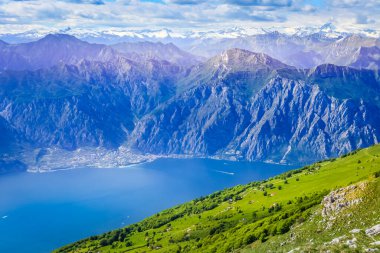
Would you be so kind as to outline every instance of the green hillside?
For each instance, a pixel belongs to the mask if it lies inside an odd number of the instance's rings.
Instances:
[[[380,234],[366,234],[365,230],[380,223],[380,178],[380,144],[363,150],[353,152],[340,158],[324,161],[279,175],[268,180],[238,186],[214,193],[206,197],[202,197],[159,213],[138,223],[101,235],[91,237],[58,249],[56,252],[220,252],[289,252],[317,252],[329,250],[333,252],[362,252],[368,249],[380,250],[380,244],[376,245],[375,241],[380,241]],[[331,191],[346,187],[335,192]]]

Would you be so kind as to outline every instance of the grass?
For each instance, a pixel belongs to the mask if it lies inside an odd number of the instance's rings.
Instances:
[[[313,208],[311,217],[306,221],[293,227],[289,233],[277,236],[268,241],[263,243],[259,242],[248,246],[240,253],[269,252],[288,252],[292,250],[299,252],[364,252],[369,248],[380,250],[380,246],[370,246],[374,241],[380,241],[380,235],[374,236],[367,236],[365,230],[372,227],[376,224],[380,224],[380,216],[378,212],[380,209],[380,180],[374,178],[364,182],[365,188],[362,190],[356,189],[351,192],[364,200],[361,203],[347,208],[337,215],[335,220],[331,221],[326,221],[321,214],[321,206],[317,206]],[[355,240],[355,247],[350,247],[346,244],[347,240]],[[336,238],[343,238],[339,243],[329,243]],[[356,234],[349,231],[360,229]]]
[[[245,185],[239,185],[189,202],[164,211],[135,224],[100,235],[91,237],[60,248],[56,252],[198,252],[276,252],[279,248],[279,242],[284,241],[289,237],[291,233],[304,234],[305,236],[283,246],[285,251],[298,247],[310,247],[310,239],[319,238],[320,242],[330,239],[338,233],[331,231],[326,234],[305,233],[296,231],[316,231],[318,217],[315,213],[319,210],[322,199],[332,190],[363,181],[372,182],[368,185],[378,185],[372,191],[375,196],[379,195],[378,179],[373,176],[380,171],[380,144],[369,148],[357,151],[340,158],[323,161],[300,169],[287,172],[265,181],[255,182]],[[347,220],[343,220],[332,229],[341,229]],[[367,223],[357,217],[358,222],[364,222],[363,228],[373,221],[372,217]],[[363,202],[375,208],[370,197]],[[368,216],[379,218],[377,213]]]

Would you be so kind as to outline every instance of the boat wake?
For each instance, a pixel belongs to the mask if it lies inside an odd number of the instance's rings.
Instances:
[[[230,175],[232,176],[236,174],[232,172],[223,171],[219,170],[216,170],[214,171],[220,173]]]

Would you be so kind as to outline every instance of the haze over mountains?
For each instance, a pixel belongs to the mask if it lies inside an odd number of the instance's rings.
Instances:
[[[379,58],[377,51],[380,45],[379,36],[376,31],[364,30],[353,33],[344,32],[339,30],[331,23],[327,23],[320,27],[302,27],[286,32],[279,32],[273,29],[266,29],[252,28],[247,30],[242,28],[233,28],[224,30],[188,32],[181,33],[165,29],[156,30],[106,31],[80,31],[68,29],[63,31],[87,42],[114,45],[120,49],[120,44],[124,44],[124,50],[132,51],[140,47],[149,47],[149,42],[173,43],[188,52],[204,59],[212,57],[232,48],[238,48],[260,53],[264,53],[289,65],[301,68],[309,68],[325,63],[340,65],[360,67],[360,59],[370,57],[372,64],[362,67],[378,68]],[[1,34],[0,39],[14,43],[34,41],[45,36],[42,32],[33,30],[23,33]],[[176,51],[167,47],[166,54]],[[136,42],[142,42],[137,47]]]
[[[124,154],[120,150],[129,150],[134,153],[162,156],[171,155],[208,156],[247,160],[258,160],[289,163],[304,163],[335,156],[362,147],[378,143],[380,136],[380,118],[379,39],[355,34],[332,36],[327,33],[315,33],[303,35],[289,35],[273,32],[264,34],[226,39],[198,39],[187,45],[188,53],[172,43],[134,41],[109,45],[88,43],[69,35],[52,34],[34,42],[18,44],[0,43],[0,128],[2,133],[0,148],[3,163],[17,162],[29,166],[37,166],[55,152],[66,150],[73,157],[82,155],[79,151],[87,148],[96,153],[101,149],[103,153],[116,152],[115,156],[98,159],[108,159],[111,165]],[[90,163],[96,158],[82,158]]]

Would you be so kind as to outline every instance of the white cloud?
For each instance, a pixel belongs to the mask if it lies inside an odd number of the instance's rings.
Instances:
[[[238,5],[247,6],[267,6],[284,7],[288,6],[288,7],[292,5],[292,0],[226,0],[227,3]]]
[[[148,1],[134,0],[61,0],[57,1],[35,0],[0,0],[0,17],[1,29],[11,32],[29,29],[62,29],[69,26],[74,29],[87,29],[91,30],[104,29],[111,27],[117,27],[122,29],[165,28],[184,30],[201,30],[227,28],[237,26],[248,28],[253,27],[269,27],[273,26],[292,27],[308,25],[320,25],[334,18],[335,24],[342,29],[359,26],[369,29],[380,30],[375,20],[380,20],[380,1],[376,0],[361,1],[357,0],[333,0],[324,5],[317,5],[305,0],[187,0],[162,0],[157,3],[152,0]]]
[[[369,18],[368,16],[360,14],[359,13],[356,17],[356,23],[359,24],[366,24],[375,23],[375,21],[374,20]]]

